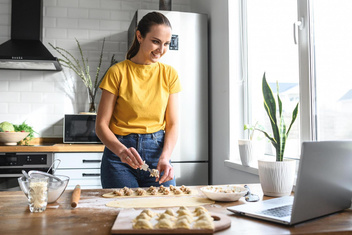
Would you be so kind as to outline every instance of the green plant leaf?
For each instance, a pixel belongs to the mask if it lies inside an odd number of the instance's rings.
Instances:
[[[273,93],[271,89],[266,80],[265,74],[264,72],[262,86],[264,101],[264,107],[270,119],[272,129],[273,133],[273,137],[278,145],[280,145],[280,135],[277,123],[276,112],[276,104]]]
[[[292,119],[289,127],[286,134],[288,137],[289,131],[290,133],[291,128],[297,117],[298,113],[299,102],[298,104],[297,102],[297,104],[293,111],[292,115]]]
[[[264,133],[264,134],[272,143],[276,150],[276,161],[283,161],[283,157],[285,149],[286,142],[290,130],[297,117],[298,113],[298,102],[293,112],[291,123],[286,133],[286,127],[284,119],[282,115],[282,103],[281,99],[279,95],[279,89],[278,82],[276,83],[277,87],[278,110],[279,116],[279,123],[277,123],[276,112],[276,103],[272,91],[269,86],[266,80],[265,74],[264,72],[262,86],[264,101],[264,107],[268,115],[272,129],[273,133],[273,138],[266,132],[260,129],[256,129],[258,130]]]

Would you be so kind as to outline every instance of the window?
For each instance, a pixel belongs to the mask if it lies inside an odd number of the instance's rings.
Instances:
[[[316,0],[311,3],[313,42],[312,48],[314,48],[315,74],[316,104],[315,108],[316,122],[314,129],[317,140],[325,140],[348,139],[352,139],[352,42],[352,28],[350,25],[352,21],[352,1],[348,0],[336,0],[333,4],[328,0]]]
[[[262,92],[262,79],[264,72],[271,88],[275,96],[277,91],[276,82],[278,82],[280,95],[283,105],[283,112],[287,127],[291,121],[292,112],[299,99],[299,82],[298,49],[293,40],[292,29],[293,22],[297,20],[297,2],[292,0],[288,1],[276,0],[242,0],[242,17],[243,39],[244,45],[242,46],[243,60],[243,80],[245,84],[244,88],[245,112],[244,123],[253,124],[257,122],[269,133],[272,133],[270,122],[264,108]],[[293,127],[290,132],[285,149],[285,157],[297,158],[299,154],[299,119],[297,119]],[[266,144],[266,153],[272,153],[272,146],[262,134],[261,137]]]
[[[261,87],[262,77],[264,73],[274,93],[276,93],[276,81],[278,82],[280,95],[283,105],[286,125],[289,125],[295,104],[299,101],[299,115],[290,133],[285,152],[285,157],[292,158],[299,158],[300,150],[300,142],[308,140],[329,140],[352,139],[352,77],[352,28],[350,24],[352,20],[352,0],[337,0],[333,3],[328,0],[240,0],[241,46],[240,44],[242,73],[241,77],[243,97],[243,117],[239,118],[241,127],[244,123],[254,124],[257,120],[270,133],[272,133],[270,124],[264,108]],[[265,153],[270,154],[272,146],[268,143]],[[237,138],[247,135],[244,131],[240,133],[235,133]],[[300,27],[293,27],[294,22],[300,23]],[[294,43],[294,30],[296,34],[297,44]]]

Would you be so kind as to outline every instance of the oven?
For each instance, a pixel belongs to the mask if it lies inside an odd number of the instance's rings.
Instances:
[[[51,167],[53,162],[53,153],[0,153],[0,191],[19,191],[21,190],[18,183],[18,177],[23,176],[22,171],[23,169],[27,172],[31,170],[37,170],[46,172],[50,169],[49,173],[52,173]]]

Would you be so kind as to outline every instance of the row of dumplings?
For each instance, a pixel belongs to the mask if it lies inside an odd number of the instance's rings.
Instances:
[[[182,206],[175,213],[172,209],[168,209],[161,213],[156,213],[149,209],[143,210],[133,221],[133,229],[176,229],[180,228],[187,229],[214,229],[213,219],[208,211],[204,207],[200,206],[195,208],[193,212],[186,207]],[[155,226],[153,222],[153,221],[156,221]]]
[[[176,186],[171,185],[168,187],[164,187],[163,185],[159,185],[161,186],[157,188],[158,187],[150,186],[147,190],[140,188],[136,189],[135,192],[132,188],[125,187],[121,189],[115,189],[113,192],[114,195],[121,196],[132,196],[134,192],[138,196],[143,196],[148,194],[153,195],[157,195],[158,193],[164,195],[168,195],[172,192],[174,195],[185,194],[191,194],[191,192],[192,192],[190,188],[183,185],[181,187],[177,188]]]

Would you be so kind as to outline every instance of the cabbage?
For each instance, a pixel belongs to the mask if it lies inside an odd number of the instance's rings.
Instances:
[[[14,128],[13,124],[10,123],[6,121],[1,123],[0,124],[0,129],[2,129],[5,133],[6,131],[10,132],[14,132]]]

